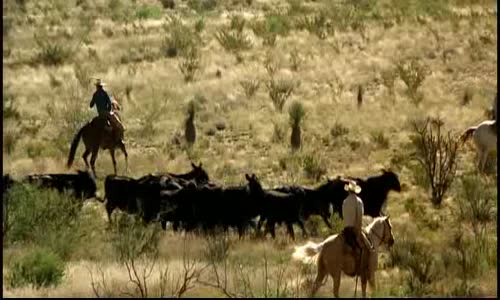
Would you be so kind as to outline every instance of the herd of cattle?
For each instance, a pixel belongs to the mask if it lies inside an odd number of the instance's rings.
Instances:
[[[57,174],[29,175],[18,181],[7,174],[3,176],[3,191],[4,197],[12,185],[21,182],[68,192],[78,199],[94,198],[104,203],[110,223],[112,212],[117,208],[128,213],[140,215],[145,223],[160,221],[164,230],[168,221],[175,231],[181,230],[190,231],[201,229],[206,232],[222,227],[225,231],[229,228],[236,229],[241,237],[250,228],[260,234],[261,226],[265,223],[265,234],[269,233],[275,238],[275,225],[285,223],[289,235],[294,238],[293,224],[298,224],[306,236],[304,223],[311,215],[318,215],[323,219],[327,226],[331,228],[329,221],[332,210],[342,218],[342,202],[348,196],[344,188],[347,178],[338,177],[334,179],[330,179],[316,188],[310,188],[298,186],[286,186],[265,190],[255,174],[245,174],[246,184],[229,187],[223,187],[211,182],[207,173],[200,165],[192,164],[192,170],[184,174],[173,174],[169,173],[149,174],[137,179],[123,176],[109,175],[105,178],[105,199],[98,198],[96,194],[97,188],[94,177],[88,172],[79,171],[75,174]],[[382,208],[390,190],[401,192],[401,186],[397,175],[393,171],[382,170],[382,174],[365,178],[347,177],[358,182],[362,189],[360,197],[364,203],[364,214],[373,217],[382,216]]]

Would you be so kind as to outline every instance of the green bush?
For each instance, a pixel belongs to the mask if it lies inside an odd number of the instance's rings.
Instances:
[[[149,5],[143,4],[136,12],[136,18],[141,19],[157,19],[161,18],[162,14],[161,8],[159,6],[153,5]]]
[[[15,262],[10,273],[10,283],[13,288],[31,285],[37,288],[43,287],[56,286],[61,282],[64,276],[64,270],[65,266],[63,261],[58,255],[51,251],[46,249],[38,249]]]
[[[319,181],[323,175],[325,175],[327,170],[326,170],[324,162],[320,159],[317,158],[318,154],[309,154],[304,157],[303,164],[304,170],[306,177],[315,181]]]
[[[50,249],[64,259],[69,258],[73,250],[78,247],[79,235],[79,217],[80,205],[67,196],[53,190],[40,189],[34,186],[28,185],[15,185],[3,199],[4,217],[4,243],[14,243],[33,244]]]

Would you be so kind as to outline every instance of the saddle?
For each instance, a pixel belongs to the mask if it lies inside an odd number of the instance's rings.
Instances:
[[[114,140],[115,139],[119,141],[124,139],[124,128],[117,114],[112,112],[105,117],[101,116],[96,116],[91,122],[96,126],[102,130],[102,131],[112,135]]]
[[[360,245],[357,238],[355,231],[352,227],[345,227],[341,233],[341,235],[347,247],[344,247],[344,251],[353,256],[355,260],[355,272],[350,276],[362,275],[362,270],[367,270],[368,265],[369,251],[364,245]]]

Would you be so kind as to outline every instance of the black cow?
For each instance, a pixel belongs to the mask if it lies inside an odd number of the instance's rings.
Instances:
[[[231,227],[237,229],[240,237],[241,238],[248,227],[252,225],[252,219],[259,215],[257,204],[252,199],[248,186],[241,186],[225,188],[209,184],[199,185],[192,184],[178,191],[168,191],[162,192],[162,220],[167,220],[173,222],[175,231],[181,223],[186,231],[190,231],[196,228],[200,228],[206,232],[210,232],[220,226],[226,231]]]
[[[138,185],[136,180],[132,178],[124,176],[112,175],[108,175],[105,179],[105,188],[106,210],[108,215],[108,219],[111,223],[111,215],[114,209],[118,208],[123,211],[129,213],[138,213],[138,206],[136,200],[136,196]]]
[[[361,193],[358,195],[364,203],[364,214],[374,218],[382,215],[382,207],[387,198],[388,194],[391,190],[398,192],[402,191],[398,175],[389,170],[382,169],[382,175],[371,176],[366,179],[355,177],[347,177],[348,179],[355,180],[361,188]],[[332,204],[337,207],[341,218],[343,218],[342,213],[342,204],[348,193],[342,187],[349,182],[343,179],[336,179],[337,181],[335,191],[335,195],[332,199]]]
[[[73,196],[85,200],[91,198],[95,198],[97,189],[96,182],[92,174],[86,171],[77,171],[77,174],[34,174],[25,176],[20,182],[37,185],[42,188],[55,189],[61,193],[65,191],[69,192]]]
[[[293,193],[286,193],[268,190],[269,191],[264,190],[255,174],[250,175],[244,174],[249,184],[251,194],[255,197],[261,209],[259,224],[261,224],[261,221],[266,220],[266,232],[270,231],[273,238],[275,238],[275,223],[286,223],[288,233],[294,240],[295,238],[293,228],[293,224],[296,223],[300,226],[304,234],[307,235],[302,219],[301,221],[302,209],[302,203],[301,199],[306,195],[302,195]]]
[[[206,183],[209,179],[207,172],[202,168],[201,164],[198,166],[192,163],[193,170],[187,173],[183,174],[162,173],[156,174],[149,174],[137,179],[130,178],[111,175],[106,177],[105,190],[107,202],[106,207],[109,219],[113,210],[117,207],[130,213],[142,213],[143,221],[148,222],[155,220],[160,212],[161,196],[161,191],[173,191],[178,190],[188,185],[191,181],[197,183]],[[165,230],[166,223],[162,221],[162,226]]]
[[[186,180],[188,181],[195,180],[197,184],[205,184],[209,182],[209,178],[208,174],[202,167],[202,163],[201,163],[197,166],[193,163],[191,163],[192,169],[191,171],[183,174],[164,173],[167,175],[176,179]]]
[[[340,185],[335,181],[328,179],[327,182],[314,189],[298,186],[288,186],[272,189],[275,191],[295,194],[302,200],[302,217],[305,221],[312,215],[316,215],[321,216],[326,225],[331,229],[332,227],[328,219],[331,216],[330,209],[331,200],[338,186],[343,190],[344,184]],[[335,212],[338,208],[334,207]]]

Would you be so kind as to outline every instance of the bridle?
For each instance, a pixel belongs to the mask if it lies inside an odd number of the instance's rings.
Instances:
[[[379,238],[380,241],[384,241],[384,239],[386,235],[385,225],[384,226],[382,236],[380,236],[374,229],[372,233],[378,238]],[[390,228],[390,226],[388,222],[388,219],[387,217],[384,221],[384,223],[387,223],[387,224]]]

